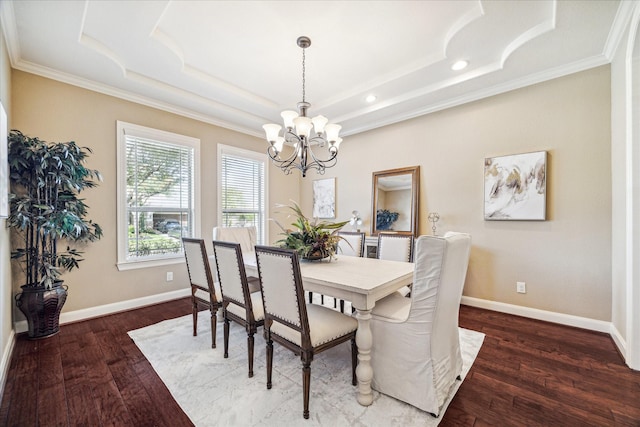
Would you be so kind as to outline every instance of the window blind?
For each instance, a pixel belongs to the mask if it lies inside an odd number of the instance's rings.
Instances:
[[[181,237],[193,235],[194,189],[194,178],[192,173],[194,164],[194,148],[187,146],[157,141],[136,136],[126,135],[126,183],[127,213],[129,229],[129,243],[128,258],[145,257],[176,253],[182,250]]]
[[[262,240],[265,215],[265,179],[264,162],[246,157],[228,154],[223,154],[221,160],[221,196],[222,226],[226,227],[243,226],[253,226],[257,227],[258,243],[263,244]]]

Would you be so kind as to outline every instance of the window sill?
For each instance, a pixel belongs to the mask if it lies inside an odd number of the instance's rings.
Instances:
[[[120,262],[116,264],[119,271],[133,270],[136,269],[157,267],[170,265],[177,264],[185,264],[185,259],[183,255],[178,257],[164,258],[147,260]]]

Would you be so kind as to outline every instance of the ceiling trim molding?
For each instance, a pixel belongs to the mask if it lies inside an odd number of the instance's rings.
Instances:
[[[127,70],[123,60],[112,50],[108,47],[94,38],[88,35],[81,31],[78,41],[79,43],[112,61],[120,70],[124,78],[127,76]]]
[[[445,37],[444,47],[444,51],[446,52],[453,38],[463,29],[476,20],[480,18],[485,15],[485,12],[481,2],[478,1],[475,7],[471,9],[457,20],[451,27],[447,33]]]
[[[640,3],[636,1],[622,1],[619,6],[603,50],[603,55],[611,62],[616,51],[622,40],[632,16],[635,8],[640,7]]]
[[[390,125],[465,104],[518,89],[562,77],[610,63],[610,60],[603,55],[599,55],[572,63],[562,67],[557,67],[553,69],[534,74],[502,84],[496,85],[463,95],[459,97],[435,104],[420,110],[415,110],[408,114],[400,114],[392,116],[385,120],[376,121],[374,128],[364,126],[351,128],[344,132],[344,136],[352,135]]]
[[[213,119],[209,116],[197,113],[187,109],[178,108],[171,104],[159,101],[143,96],[102,84],[98,84],[93,81],[38,65],[25,61],[20,60],[19,62],[11,66],[15,69],[44,77],[67,84],[89,90],[135,103],[171,113],[241,133],[260,138],[262,137],[262,132],[246,130],[247,129],[219,119]]]
[[[183,52],[179,45],[168,35],[156,27],[152,32],[150,37],[170,52],[176,57],[180,64],[183,74],[212,86],[230,93],[234,95],[267,108],[277,108],[278,104],[272,100],[259,96],[252,92],[244,90],[233,84],[218,78],[211,74],[203,71],[186,63]]]
[[[1,21],[5,41],[8,51],[11,64],[15,69],[15,64],[19,61],[21,54],[17,29],[15,14],[12,1],[0,1],[0,23]]]
[[[514,52],[526,43],[556,28],[556,9],[557,5],[555,0],[552,3],[551,17],[548,19],[522,33],[517,37],[507,46],[505,48],[502,53],[500,67],[503,68],[505,63],[510,56]]]

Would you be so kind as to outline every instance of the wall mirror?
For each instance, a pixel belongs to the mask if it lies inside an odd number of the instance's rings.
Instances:
[[[393,232],[401,234],[417,234],[419,195],[419,166],[373,172],[372,203],[372,235],[376,235],[380,232]]]

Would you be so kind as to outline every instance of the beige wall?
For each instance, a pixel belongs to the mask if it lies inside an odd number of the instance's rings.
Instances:
[[[69,295],[63,312],[73,311],[186,288],[188,284],[185,264],[125,271],[118,271],[116,264],[117,257],[116,242],[116,121],[120,120],[201,139],[201,175],[202,235],[211,251],[211,230],[216,224],[217,194],[217,144],[221,143],[261,152],[265,152],[266,144],[263,140],[193,120],[23,72],[13,70],[13,127],[31,136],[36,136],[49,141],[74,141],[93,150],[87,166],[100,170],[105,180],[96,188],[83,193],[89,206],[90,218],[101,225],[104,231],[104,238],[85,247],[85,259],[78,270],[65,274],[63,278],[69,287]],[[277,170],[270,168],[270,205],[298,198],[299,184],[296,180],[284,176]],[[20,279],[14,272],[13,287],[15,292],[19,291]],[[174,282],[165,282],[167,271],[174,271]],[[270,239],[277,238],[277,231],[271,226]]]
[[[439,233],[451,230],[471,232],[474,243],[464,294],[468,296],[607,321],[611,320],[611,238],[610,67],[605,66],[346,138],[341,148],[338,164],[323,177],[337,177],[337,217],[347,221],[353,209],[362,212],[366,230],[370,225],[372,171],[421,165],[420,234],[431,232],[425,216],[430,211],[440,212]],[[92,218],[103,226],[106,237],[86,249],[86,259],[80,269],[64,276],[71,290],[65,312],[179,289],[187,285],[184,265],[119,272],[116,267],[115,178],[115,121],[120,120],[200,138],[202,142],[202,235],[208,240],[215,221],[216,142],[264,152],[262,140],[15,70],[13,74],[13,127],[48,140],[74,140],[95,150],[89,165],[101,171],[106,179],[98,188],[85,192]],[[548,150],[548,220],[543,222],[482,221],[482,178],[484,157],[536,151]],[[307,213],[311,211],[313,173],[301,181],[270,168],[270,206],[298,199]],[[528,294],[515,293],[515,281],[526,281]],[[174,271],[175,282],[165,283],[165,271]],[[278,239],[278,230],[271,227],[271,241]]]
[[[363,229],[370,227],[372,171],[421,165],[419,228],[421,234],[431,233],[426,214],[432,211],[439,212],[438,234],[451,230],[468,232],[472,235],[473,247],[464,292],[466,296],[606,321],[611,321],[611,173],[610,66],[604,66],[353,136],[345,137],[336,167],[327,171],[325,177],[337,176],[337,219],[347,220],[354,208],[363,214]],[[547,221],[483,221],[483,161],[484,157],[539,151],[548,150]],[[311,173],[303,182],[301,204],[306,211],[311,212],[312,196],[311,182],[318,177]],[[527,294],[516,294],[516,281],[526,281]]]

